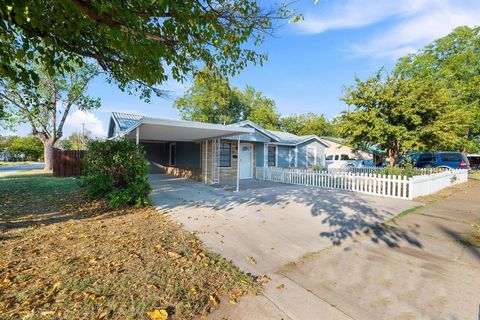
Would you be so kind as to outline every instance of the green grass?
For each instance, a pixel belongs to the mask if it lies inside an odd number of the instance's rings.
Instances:
[[[419,205],[409,209],[404,210],[394,217],[382,223],[382,225],[388,226],[390,227],[392,223],[394,224],[396,220],[401,218],[418,210],[423,207],[424,207],[423,205]]]
[[[42,215],[56,213],[82,194],[77,180],[73,178],[55,178],[48,174],[23,174],[14,176],[0,177],[0,202],[2,205],[0,208],[0,223],[24,221],[38,218]]]
[[[480,249],[480,221],[478,221],[472,225],[473,229],[473,231],[465,240],[461,240],[460,242],[465,245],[473,247],[478,248]]]

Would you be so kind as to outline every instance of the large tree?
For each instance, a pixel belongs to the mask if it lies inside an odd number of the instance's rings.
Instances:
[[[462,134],[465,139],[461,149],[465,151],[476,152],[480,150],[479,140],[480,132],[480,27],[470,28],[466,26],[456,28],[452,33],[435,41],[416,53],[400,59],[394,71],[402,77],[419,80],[427,79],[448,90],[454,100],[457,107],[472,116],[465,119],[467,123]]]
[[[285,5],[262,7],[254,0],[110,0],[0,0],[0,77],[22,82],[37,81],[41,75],[34,70],[21,67],[36,55],[37,62],[42,62],[47,72],[67,70],[70,62],[82,63],[87,58],[96,61],[109,76],[109,80],[115,82],[123,90],[141,90],[144,98],[148,99],[154,86],[171,79],[182,81],[200,66],[215,67],[224,75],[233,75],[245,68],[248,62],[261,63],[267,58],[265,54],[257,52],[254,46],[261,44],[265,36],[275,30],[277,20],[295,16]]]
[[[263,127],[270,130],[278,130],[280,127],[280,115],[277,110],[275,101],[265,96],[262,92],[255,89],[251,86],[247,86],[243,92],[240,92],[240,100],[245,110],[245,118]]]
[[[91,110],[100,106],[100,100],[89,96],[86,92],[89,81],[99,73],[96,66],[88,64],[77,65],[69,62],[68,72],[62,73],[52,72],[43,65],[33,64],[24,67],[25,69],[32,70],[39,75],[38,85],[14,81],[7,78],[0,80],[0,105],[6,112],[7,118],[2,125],[13,128],[20,123],[29,123],[32,129],[32,134],[43,142],[44,152],[45,170],[52,169],[53,146],[63,136],[63,127],[70,111],[74,108],[81,110]]]
[[[334,124],[330,120],[326,119],[324,115],[311,113],[307,113],[305,114],[296,114],[284,117],[281,120],[281,126],[282,130],[298,135],[307,135],[314,134],[320,136],[334,136],[335,134]]]
[[[409,150],[430,150],[435,151],[441,149],[452,150],[460,148],[463,142],[461,134],[466,129],[466,121],[469,115],[457,107],[449,91],[440,84],[428,78],[420,79],[408,79],[396,74],[388,74],[384,76],[380,70],[375,76],[363,81],[357,78],[355,85],[348,88],[343,99],[348,105],[353,106],[353,110],[344,112],[339,127],[340,132],[350,144],[357,146],[368,144],[377,144],[381,149],[386,149],[390,164],[394,166],[398,156]]]
[[[192,87],[188,89],[184,95],[176,100],[174,105],[180,112],[181,117],[185,120],[225,124],[229,124],[245,120],[250,120],[268,129],[277,129],[279,126],[279,115],[274,101],[264,96],[262,92],[248,85],[243,91],[235,87],[231,87],[227,78],[222,76],[216,72],[208,69],[204,69],[196,75]]]
[[[231,88],[228,79],[209,69],[205,69],[196,74],[192,87],[188,89],[186,93],[175,101],[174,106],[179,109],[181,118],[186,120],[215,123],[224,123],[229,124],[245,119],[245,110],[242,105],[239,98],[239,91],[235,88]]]
[[[25,137],[21,137],[17,136],[12,139],[8,146],[8,150],[14,155],[17,156],[21,154],[24,156],[24,160],[31,161],[36,161],[43,157],[43,146],[41,141],[36,137],[30,135]]]

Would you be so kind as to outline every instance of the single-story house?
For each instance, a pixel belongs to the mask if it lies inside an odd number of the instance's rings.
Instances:
[[[257,171],[264,167],[302,167],[325,166],[325,149],[329,144],[315,135],[299,136],[284,132],[268,130],[250,121],[243,121],[238,123],[227,125],[168,119],[114,112],[111,115],[108,132],[108,139],[115,139],[124,138],[131,139],[144,146],[149,163],[151,173],[167,173],[180,176],[184,176],[208,183],[220,183],[220,181],[235,180],[244,179],[254,179]]]
[[[325,156],[327,157],[333,155],[343,155],[341,154],[347,155],[351,159],[357,159],[368,160],[372,159],[372,154],[369,152],[352,148],[345,144],[345,140],[341,138],[324,136],[320,136],[321,139],[329,144],[325,151]]]

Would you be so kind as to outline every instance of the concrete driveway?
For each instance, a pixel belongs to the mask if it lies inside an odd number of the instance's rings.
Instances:
[[[259,275],[268,275],[272,280],[266,286],[263,296],[242,298],[242,313],[236,315],[236,319],[351,319],[348,315],[304,287],[282,275],[282,271],[294,262],[300,261],[313,253],[347,242],[359,235],[370,238],[374,242],[393,247],[400,241],[411,243],[414,247],[421,245],[416,240],[400,232],[382,228],[374,228],[377,224],[387,220],[401,212],[418,204],[412,201],[371,196],[347,191],[335,190],[253,181],[242,182],[241,191],[237,193],[184,179],[161,175],[152,175],[150,179],[153,190],[151,197],[158,209],[169,212],[174,220],[184,224],[186,230],[195,231],[206,246],[230,260],[244,271]],[[212,319],[220,319],[229,314],[228,305],[211,315]],[[276,289],[281,284],[289,288],[288,294],[282,294],[282,289]],[[321,278],[321,269],[317,274]]]

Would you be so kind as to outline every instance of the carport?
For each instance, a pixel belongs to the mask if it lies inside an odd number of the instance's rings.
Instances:
[[[150,166],[151,173],[163,172],[174,175],[191,178],[205,183],[220,184],[220,139],[236,140],[236,145],[232,144],[231,157],[231,164],[229,169],[236,178],[236,189],[239,189],[240,170],[238,170],[238,152],[240,148],[241,135],[253,133],[253,129],[249,128],[206,123],[158,118],[120,113],[112,113],[108,135],[110,139],[124,138],[133,140],[138,144],[143,144]]]

